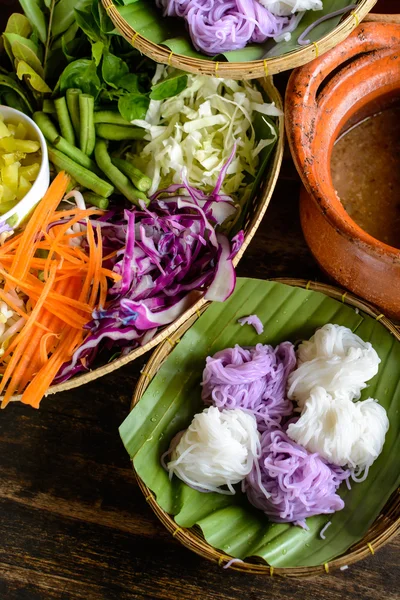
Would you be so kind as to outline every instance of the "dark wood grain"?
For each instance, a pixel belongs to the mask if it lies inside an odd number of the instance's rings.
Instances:
[[[136,485],[131,467],[118,435],[118,427],[128,413],[133,389],[147,356],[119,371],[89,385],[44,400],[39,412],[15,403],[0,415],[0,600],[245,600],[336,600],[340,598],[358,600],[399,600],[399,573],[400,539],[396,540],[372,557],[344,571],[310,581],[274,579],[248,576],[219,568],[190,553],[166,532],[147,505]],[[309,252],[302,236],[298,215],[299,183],[292,164],[287,158],[270,207],[256,236],[238,269],[240,275],[259,277],[284,276],[324,279]],[[385,12],[385,2],[378,2],[377,12]],[[8,12],[11,2],[3,3],[1,8]],[[284,86],[286,76],[280,76],[279,83]]]

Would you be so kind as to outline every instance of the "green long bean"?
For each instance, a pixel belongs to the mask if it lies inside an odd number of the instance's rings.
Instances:
[[[83,152],[89,156],[92,154],[95,146],[96,139],[96,135],[94,123],[94,97],[88,94],[81,94],[79,97],[80,121],[80,147]]]
[[[142,140],[146,133],[146,129],[137,128],[129,126],[125,126],[109,124],[105,123],[96,125],[96,132],[99,137],[108,140],[112,141],[135,140]]]
[[[68,109],[76,137],[79,141],[80,137],[80,116],[79,101],[79,97],[82,93],[81,89],[75,88],[71,88],[66,90],[66,100]]]
[[[141,200],[148,204],[150,200],[143,193],[135,189],[131,182],[129,180],[118,168],[113,165],[107,149],[107,142],[104,140],[97,140],[95,148],[95,158],[98,166],[105,175],[124,196],[131,202],[140,208],[139,200]]]
[[[109,205],[109,201],[108,198],[106,198],[92,192],[85,192],[83,195],[85,202],[90,205],[95,206],[103,210],[107,209]]]
[[[119,112],[114,111],[110,110],[104,110],[100,111],[96,111],[94,114],[94,124],[114,124],[126,126],[130,126],[130,123],[121,116]]]
[[[44,112],[35,112],[33,118],[46,139],[51,143],[61,152],[69,157],[77,163],[86,168],[101,176],[101,174],[98,169],[96,163],[80,150],[69,143],[66,139],[59,135],[58,131],[49,117]]]
[[[64,96],[55,100],[54,103],[61,132],[62,137],[64,137],[70,144],[75,145],[75,136],[74,131],[68,110],[66,100]]]
[[[136,188],[142,192],[146,192],[150,189],[152,184],[152,180],[129,162],[123,159],[117,158],[112,158],[112,162],[122,173],[128,177]]]
[[[114,189],[112,185],[101,179],[95,174],[75,162],[70,158],[51,146],[49,146],[48,151],[50,160],[56,167],[66,171],[68,173],[81,185],[86,188],[91,190],[97,194],[104,197],[108,197],[113,193]]]

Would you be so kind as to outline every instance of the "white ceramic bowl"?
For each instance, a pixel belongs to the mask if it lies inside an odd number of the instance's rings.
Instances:
[[[41,150],[41,164],[38,176],[29,191],[13,208],[3,215],[0,216],[0,225],[6,223],[13,228],[20,224],[42,198],[48,189],[50,181],[50,177],[48,155],[46,142],[44,137],[39,129],[32,119],[20,111],[0,104],[0,113],[7,123],[17,124],[21,122],[27,127],[29,134],[29,139],[39,141]]]

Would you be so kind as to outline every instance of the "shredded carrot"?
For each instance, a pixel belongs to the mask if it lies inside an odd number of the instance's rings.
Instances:
[[[97,230],[97,245],[94,246],[93,253],[94,259],[93,270],[94,268],[92,283],[92,287],[89,299],[89,304],[92,308],[95,305],[96,299],[98,296],[100,285],[100,273],[102,265],[102,241],[100,228],[98,225]],[[88,229],[91,225],[91,223],[88,223]]]
[[[44,302],[50,290],[55,278],[56,269],[55,264],[51,271],[49,278],[46,283],[42,296],[33,310],[26,324],[16,338],[15,348],[12,357],[8,364],[4,375],[0,383],[0,394],[4,391],[6,385],[12,377],[12,382],[8,386],[2,402],[1,408],[5,408],[16,390],[18,386],[18,364],[22,360],[26,363],[27,357],[24,352],[32,338],[29,334],[31,329],[35,326],[35,322],[40,312]]]
[[[50,338],[55,338],[59,339],[61,335],[53,332],[46,333],[48,334],[43,335],[40,341],[40,359],[43,365],[45,364],[48,358],[48,354],[52,351],[47,349],[47,343]]]
[[[117,256],[117,251],[103,257],[101,225],[91,221],[90,217],[101,216],[105,212],[95,208],[82,210],[76,207],[67,210],[57,211],[58,206],[64,195],[69,179],[64,173],[60,173],[53,182],[23,231],[6,241],[0,249],[0,280],[4,280],[4,288],[0,290],[0,300],[5,302],[17,314],[25,320],[21,330],[13,336],[0,361],[0,394],[4,393],[1,408],[5,407],[16,392],[22,394],[21,401],[37,408],[62,365],[70,360],[74,351],[80,346],[88,334],[85,327],[96,307],[105,305],[108,291],[108,280],[119,281],[121,276],[102,266],[105,261]],[[71,226],[84,221],[85,230],[71,233]],[[71,240],[85,238],[88,245],[71,244]],[[23,293],[24,305],[20,307],[18,299]]]
[[[107,296],[108,288],[107,280],[105,276],[102,276],[100,280],[100,286],[99,307],[104,309],[105,305]]]
[[[15,259],[10,270],[13,275],[20,278],[24,277],[29,269],[30,260],[35,253],[37,244],[39,240],[41,231],[47,229],[50,217],[57,208],[65,193],[70,180],[68,176],[63,172],[59,173],[50,186],[43,199],[37,207],[29,220],[16,250]]]
[[[40,338],[39,347],[38,351],[36,351],[32,360],[27,367],[22,375],[19,385],[19,389],[22,391],[29,383],[38,372],[43,365],[42,358],[42,339],[44,338],[48,339],[48,337],[42,335]],[[53,339],[53,345],[57,343],[55,338],[59,339],[62,331],[67,325],[60,319],[59,315],[51,313],[44,308],[39,318],[45,323],[48,330],[48,334],[55,336]],[[71,279],[60,284],[54,283],[54,289],[61,294],[73,294],[73,289],[71,292]]]

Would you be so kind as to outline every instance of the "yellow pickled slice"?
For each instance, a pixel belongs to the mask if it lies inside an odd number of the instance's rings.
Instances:
[[[0,121],[0,138],[2,138],[9,137],[11,134],[9,129],[7,126],[4,122]]]
[[[3,193],[2,202],[10,202],[16,199],[16,194],[12,192],[12,191],[8,186],[3,184]]]
[[[25,153],[33,153],[37,152],[40,148],[40,146],[39,142],[34,141],[26,140],[15,139],[16,150],[18,150]]]
[[[20,176],[19,180],[19,184],[16,195],[18,199],[19,200],[20,200],[28,193],[32,186],[32,184],[26,179],[22,176]]]
[[[24,177],[27,181],[34,181],[37,177],[39,173],[40,168],[40,164],[38,163],[34,163],[31,165],[25,166],[21,166],[19,170],[20,177]]]
[[[1,169],[1,177],[3,185],[8,186],[15,196],[18,188],[19,175],[18,172],[19,171],[20,163],[15,161],[12,165],[4,166]]]
[[[26,126],[21,122],[19,123],[18,123],[15,135],[15,138],[22,140],[23,140],[26,138],[28,131]]]
[[[5,122],[3,118],[0,118],[0,206],[1,204],[0,214],[4,214],[8,210],[7,206],[11,206],[23,198],[30,190],[39,173],[41,161],[40,143],[38,141],[29,139],[29,130],[26,125],[22,122],[15,124]]]
[[[15,152],[16,150],[16,142],[14,138],[12,137],[5,137],[0,139],[0,149],[9,153],[10,152]],[[0,130],[1,128],[1,122],[0,124]]]
[[[2,155],[2,158],[4,166],[9,166],[18,161],[18,160],[15,153],[6,153]]]

